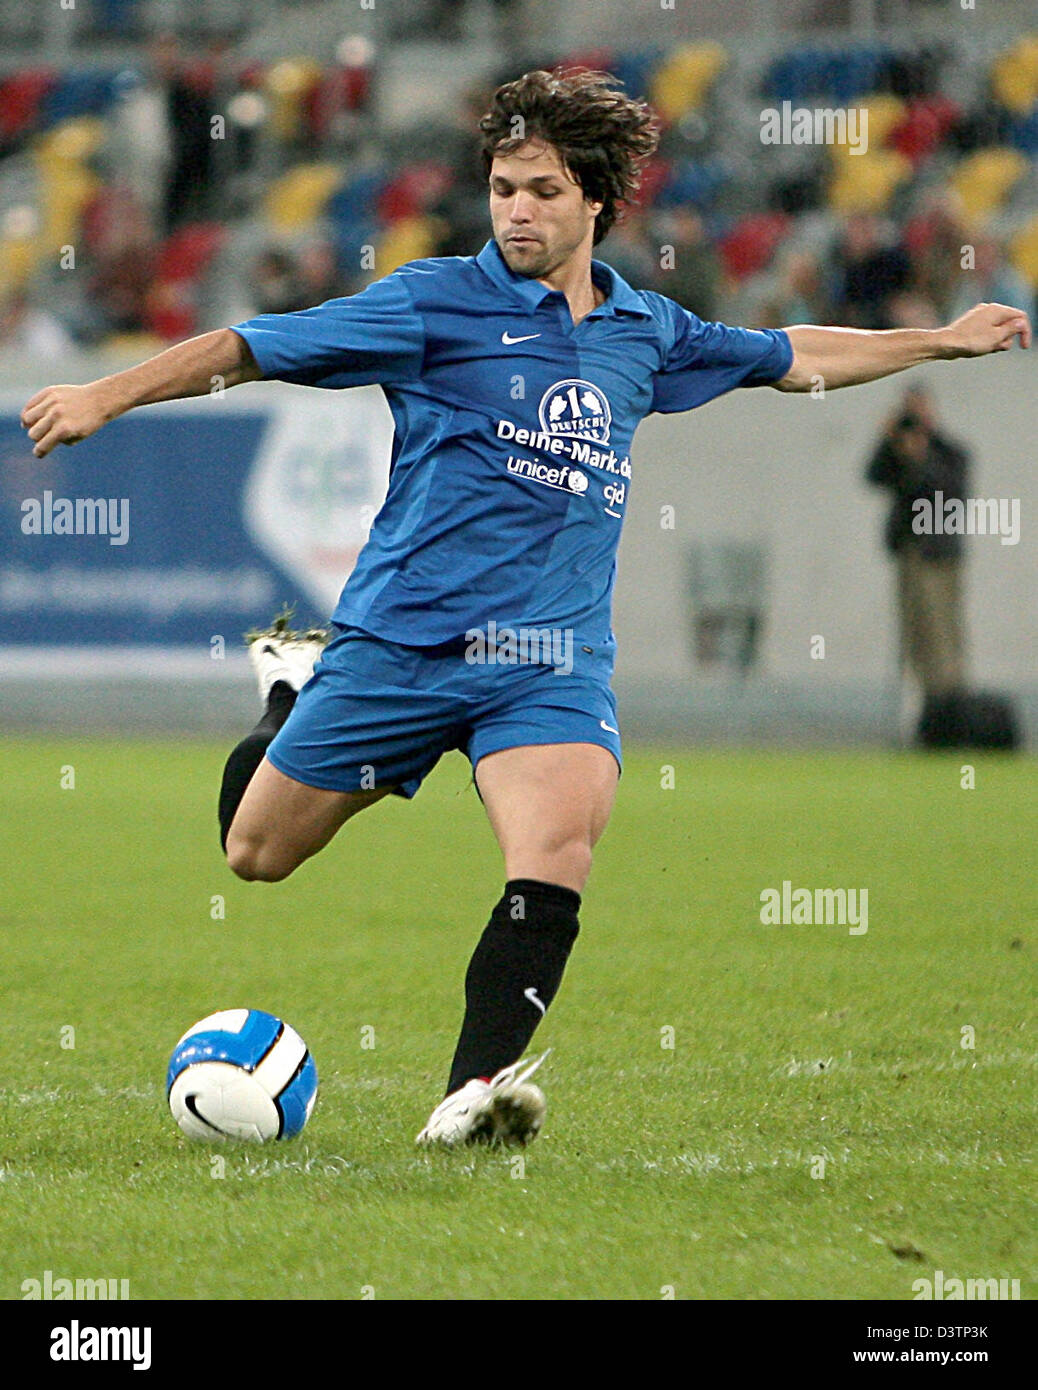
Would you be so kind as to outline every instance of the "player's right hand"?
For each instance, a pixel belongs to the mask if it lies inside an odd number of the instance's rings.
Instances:
[[[56,385],[45,388],[33,396],[26,404],[21,414],[21,423],[34,443],[33,455],[42,458],[58,444],[74,444],[94,433],[111,418],[101,382],[85,385]]]

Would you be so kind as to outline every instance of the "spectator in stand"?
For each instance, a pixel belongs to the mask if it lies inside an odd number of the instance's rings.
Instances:
[[[887,311],[890,328],[915,328],[934,329],[940,327],[946,320],[939,313],[937,308],[927,294],[918,288],[911,288],[890,297],[887,304]]]
[[[289,254],[277,248],[267,248],[257,257],[252,268],[249,292],[257,314],[292,312],[313,304],[303,304],[303,292],[295,263]]]
[[[88,337],[99,339],[113,333],[130,333],[146,331],[148,327],[149,300],[157,263],[157,248],[152,226],[143,207],[128,189],[108,187],[98,200],[93,215],[93,239],[90,245],[91,274],[87,283],[87,294],[92,313],[86,332]]]
[[[834,322],[833,307],[829,299],[821,265],[813,253],[787,245],[780,252],[776,269],[762,288],[759,311],[755,316],[758,327],[781,327],[788,324],[804,323],[829,324]]]
[[[629,208],[615,224],[608,236],[594,251],[594,257],[610,265],[636,289],[667,290],[661,279],[660,258],[661,239],[650,235],[646,215],[636,208]],[[674,272],[666,272],[665,278]]]
[[[878,218],[871,214],[860,213],[849,216],[835,250],[836,292],[836,316],[840,322],[849,326],[868,329],[886,329],[893,326],[890,302],[893,297],[909,289],[912,281],[912,267],[908,255],[889,230],[883,228]]]
[[[328,240],[314,240],[302,248],[297,259],[296,274],[301,307],[311,307],[331,299],[342,297],[349,292],[344,277],[340,271],[334,247]]]
[[[671,261],[663,261],[664,269],[657,273],[657,288],[703,320],[712,321],[717,318],[719,285],[721,277],[720,261],[703,219],[696,210],[686,207],[677,207],[663,214],[657,225],[661,246],[673,247],[673,268],[667,268]]]
[[[13,358],[35,358],[56,361],[64,358],[74,350],[74,342],[58,319],[50,313],[31,304],[28,295],[22,288],[12,292],[0,306],[0,352]]]
[[[203,215],[207,211],[212,180],[214,144],[211,131],[212,103],[198,76],[191,77],[186,73],[178,39],[173,35],[167,34],[156,38],[151,49],[152,84],[164,97],[170,137],[170,156],[163,203],[164,229],[168,232],[185,222]]]
[[[468,255],[477,253],[487,240],[487,178],[481,162],[478,122],[489,105],[492,88],[478,82],[466,90],[452,113],[449,126],[444,126],[440,143],[440,158],[453,172],[453,179],[445,193],[428,211],[445,228],[436,250],[437,255]]]
[[[970,240],[961,212],[960,199],[950,190],[942,190],[927,199],[917,217],[906,226],[905,239],[912,262],[914,288],[933,305],[935,324],[913,323],[904,326],[936,326],[949,320],[951,304],[960,273],[963,248]]]
[[[1035,293],[1021,274],[1005,259],[1002,246],[994,236],[984,234],[973,238],[967,238],[967,244],[973,246],[973,269],[959,269],[955,282],[956,290],[950,301],[949,317],[954,318],[978,302],[995,302],[1018,307],[1031,314],[1036,310]]]
[[[465,21],[471,8],[471,0],[435,0],[431,7],[429,29],[432,34],[452,43],[461,41],[466,37]],[[497,23],[499,41],[510,54],[519,52],[524,41],[524,26],[521,11],[520,0],[490,0]]]
[[[154,228],[161,226],[165,215],[165,191],[168,183],[172,158],[172,138],[166,92],[153,81],[133,79],[131,75],[120,99],[113,110],[110,122],[110,139],[108,149],[111,167],[118,170],[121,182],[131,190]]]

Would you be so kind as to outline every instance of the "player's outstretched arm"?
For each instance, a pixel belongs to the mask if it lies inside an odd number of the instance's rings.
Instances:
[[[1009,349],[1017,338],[1023,348],[1030,347],[1032,327],[1024,310],[999,304],[980,303],[947,326],[937,329],[856,330],[851,328],[799,325],[786,329],[794,350],[794,362],[788,374],[773,384],[778,390],[807,393],[820,381],[826,390],[864,383],[934,360],[981,356]]]
[[[102,426],[138,405],[209,394],[217,382],[227,387],[258,379],[262,375],[245,340],[231,329],[220,329],[180,343],[139,365],[85,385],[53,385],[38,392],[25,404],[20,421],[34,443],[33,455],[43,457],[58,444],[74,444],[96,432]]]

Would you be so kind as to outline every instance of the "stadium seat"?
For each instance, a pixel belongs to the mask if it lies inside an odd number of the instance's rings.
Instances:
[[[611,48],[595,47],[571,53],[554,66],[554,70],[561,72],[583,69],[614,72],[618,56]]]
[[[265,214],[273,226],[279,230],[290,231],[308,226],[318,217],[341,182],[343,175],[342,166],[327,162],[300,165],[290,170],[273,184],[268,191],[265,202]]]
[[[381,189],[377,201],[377,214],[387,224],[402,218],[419,216],[443,196],[453,181],[453,173],[448,166],[430,160],[408,166]]]
[[[886,210],[897,187],[912,176],[912,163],[896,150],[870,150],[864,154],[855,156],[844,153],[834,160],[834,175],[829,185],[828,202],[833,212],[842,215],[858,212],[881,213]]]
[[[1008,110],[1020,116],[1029,114],[1038,100],[1038,36],[1027,36],[1020,38],[1013,47],[996,58],[990,70],[990,83],[993,96]]]
[[[778,102],[788,101],[795,103],[822,88],[826,68],[825,55],[810,49],[801,49],[780,56],[770,65],[765,78],[765,88],[769,95]]]
[[[193,335],[196,330],[196,305],[192,287],[182,282],[155,282],[150,291],[146,315],[146,323],[149,333],[168,343],[182,340]]]
[[[918,166],[939,148],[946,135],[961,115],[961,108],[949,98],[938,95],[914,99],[908,103],[904,116],[889,137],[889,144]]]
[[[1013,122],[1010,131],[1010,138],[1013,146],[1032,159],[1038,158],[1038,105],[1037,103],[1029,115]]]
[[[691,204],[700,210],[708,209],[733,176],[730,166],[718,156],[704,161],[686,160],[675,163],[670,169],[666,181],[658,190],[655,200],[656,205],[662,208],[683,204]]]
[[[972,217],[984,218],[1001,209],[1013,188],[1029,169],[1028,160],[1017,149],[996,147],[980,150],[962,160],[952,173],[950,183],[960,196],[965,214]]]
[[[726,50],[718,43],[699,43],[679,46],[653,74],[650,87],[650,100],[662,119],[667,122],[677,121],[688,112],[699,109],[703,104],[718,74],[728,61]]]
[[[376,277],[387,275],[404,263],[434,255],[441,228],[438,220],[427,216],[400,218],[388,228],[376,245],[375,268]]]
[[[160,251],[156,272],[156,281],[166,283],[194,283],[204,274],[228,235],[227,230],[222,224],[213,222],[197,222],[184,225],[170,235]]]
[[[0,83],[0,138],[11,139],[37,126],[41,103],[59,79],[56,70],[47,67],[27,70],[13,74]]]
[[[653,74],[664,56],[664,51],[657,46],[626,53],[622,52],[618,53],[611,71],[622,83],[628,95],[643,100],[648,99]]]
[[[62,246],[74,244],[79,232],[83,211],[101,186],[99,179],[77,158],[63,155],[61,141],[49,146],[45,139],[33,153],[39,185],[39,201],[41,217],[40,240],[47,254],[56,256]],[[78,138],[68,140],[68,147],[74,150],[78,144]]]
[[[141,332],[119,332],[108,335],[100,345],[100,351],[124,361],[134,359],[141,360],[153,356],[169,345],[168,340],[154,332],[139,331]]]
[[[341,225],[368,220],[372,217],[382,189],[388,181],[386,170],[380,167],[363,172],[338,188],[330,197],[325,212],[332,220]]]
[[[285,142],[296,140],[303,134],[307,99],[322,77],[322,68],[315,61],[305,58],[287,58],[272,64],[263,75],[263,88],[271,103],[270,128],[276,139]]]
[[[1009,240],[1009,258],[1012,264],[1034,289],[1038,292],[1038,213]]]
[[[37,234],[22,236],[0,236],[0,300],[11,291],[24,288],[41,261],[43,253],[43,242]]]
[[[886,49],[871,45],[845,50],[802,48],[781,56],[769,67],[765,80],[765,89],[775,100],[796,103],[810,97],[828,97],[834,102],[845,105],[874,88],[889,55]]]
[[[906,102],[893,95],[881,93],[870,96],[858,104],[867,114],[867,125],[869,149],[887,145],[893,132],[904,120],[907,110]]]
[[[655,155],[642,168],[638,199],[638,205],[646,209],[652,207],[657,201],[662,190],[673,177],[673,167],[670,161]]]
[[[752,213],[744,217],[721,239],[719,248],[726,272],[734,279],[741,280],[765,268],[789,229],[790,219],[784,212]]]
[[[43,128],[82,116],[103,116],[115,102],[117,72],[91,71],[73,71],[62,73],[41,99],[39,110],[39,121]]]
[[[303,114],[308,129],[318,141],[329,136],[334,121],[344,112],[358,111],[364,108],[370,100],[372,75],[370,68],[357,66],[347,67],[336,66],[324,73],[303,99]]]
[[[104,144],[108,134],[108,127],[103,119],[96,117],[82,117],[68,120],[50,128],[47,132],[37,137],[34,148],[37,159],[44,160],[80,162],[90,158]]]

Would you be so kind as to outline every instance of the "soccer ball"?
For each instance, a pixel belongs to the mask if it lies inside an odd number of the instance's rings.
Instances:
[[[167,1096],[173,1117],[187,1137],[204,1141],[235,1139],[258,1142],[290,1138],[300,1133],[312,1114],[319,1082],[315,1064],[300,1034],[280,1019],[261,1010],[233,1009],[211,1014],[192,1026],[179,1040],[170,1059],[167,1075]]]

